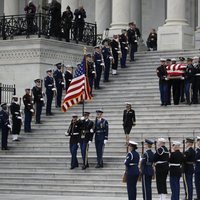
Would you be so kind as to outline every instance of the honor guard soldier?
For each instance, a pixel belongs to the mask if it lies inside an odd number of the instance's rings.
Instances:
[[[51,111],[52,102],[53,100],[53,96],[55,95],[56,89],[54,86],[54,81],[52,75],[52,70],[50,69],[45,72],[47,72],[47,76],[44,80],[44,84],[46,88],[47,106],[46,104],[46,113],[47,117],[49,115],[53,115]]]
[[[199,57],[195,56],[193,59],[195,60],[193,60],[193,64],[195,71],[194,79],[193,88],[193,102],[194,104],[198,104],[199,102],[199,100],[198,100],[200,97],[200,68]]]
[[[95,48],[94,57],[94,61],[96,74],[95,81],[95,89],[100,89],[100,83],[102,72],[104,67],[104,63],[103,58],[101,52],[100,46],[96,46]]]
[[[36,122],[34,123],[38,124],[41,124],[41,118],[42,108],[44,104],[43,91],[42,93],[41,79],[35,79],[34,81],[36,85],[32,88],[32,92],[34,99],[35,108]]]
[[[19,141],[18,137],[20,133],[21,130],[22,120],[20,108],[20,106],[18,102],[18,98],[17,96],[13,96],[11,105],[10,106],[10,110],[12,117],[12,131],[13,141]]]
[[[103,46],[104,45],[102,49],[102,53],[104,61],[105,66],[104,73],[104,82],[109,82],[109,78],[110,68],[111,60],[113,59],[110,47],[108,41],[109,40],[104,40],[103,42]]]
[[[80,141],[81,124],[80,120],[78,120],[78,116],[75,114],[71,116],[73,117],[72,118],[71,123],[69,127],[67,132],[70,137],[70,141],[69,142],[70,146],[71,160],[71,168],[69,169],[73,169],[79,166],[77,156],[78,144]]]
[[[87,75],[90,87],[90,92],[93,97],[92,90],[93,90],[93,86],[96,74],[95,70],[94,65],[91,54],[87,54],[86,59],[88,60],[86,61],[87,63],[86,75]]]
[[[131,104],[132,103],[126,102],[126,108],[123,113],[123,127],[126,138],[126,146],[128,143],[129,139],[129,135],[131,131],[133,125],[134,127],[136,124],[136,122],[135,111],[132,109]]]
[[[24,120],[24,132],[31,132],[31,124],[33,113],[34,115],[33,102],[32,97],[30,93],[30,88],[26,88],[25,91],[26,94],[23,96],[24,110],[25,117]]]
[[[64,75],[65,79],[65,83],[66,85],[65,84],[66,94],[67,92],[67,91],[71,82],[73,78],[72,70],[72,66],[68,65],[66,67],[67,70],[66,70]]]
[[[168,102],[167,93],[168,93],[167,88],[167,72],[166,68],[165,63],[166,60],[162,58],[160,60],[160,64],[161,64],[157,69],[157,75],[159,79],[159,86],[160,94],[161,106],[165,105],[166,107],[167,105],[167,100]]]
[[[145,139],[145,146],[146,150],[142,156],[141,165],[140,164],[142,178],[142,182],[143,198],[145,200],[152,200],[152,179],[154,175],[153,163],[154,159],[154,154],[152,150],[151,149],[154,142],[150,141],[152,140]]]
[[[9,150],[7,146],[8,135],[9,131],[11,128],[11,126],[9,120],[9,116],[7,108],[7,104],[6,103],[2,103],[1,106],[2,110],[0,112],[0,127],[2,130],[1,145],[1,150]]]
[[[196,146],[196,151],[195,166],[195,183],[197,198],[194,200],[200,200],[200,138],[198,135],[197,140]]]
[[[82,170],[83,168],[83,170],[89,167],[88,160],[88,156],[89,146],[91,143],[93,139],[94,130],[94,122],[91,120],[89,118],[90,113],[88,112],[84,112],[84,116],[82,120],[81,121],[81,134],[80,145],[83,162]]]
[[[112,75],[117,75],[118,62],[120,51],[121,53],[119,46],[119,44],[118,35],[113,35],[113,39],[110,43],[112,50],[113,59],[112,66]]]
[[[184,77],[185,75],[185,88],[186,100],[188,105],[191,105],[192,101],[191,96],[192,91],[191,90],[193,86],[194,81],[195,69],[193,65],[192,64],[192,58],[187,58],[187,65],[186,67]]]
[[[139,168],[138,166],[140,158],[139,153],[136,151],[138,143],[137,145],[137,143],[133,141],[129,141],[128,147],[129,153],[128,153],[124,162],[124,163],[126,167],[127,179],[127,183],[128,199],[131,200],[136,200],[137,193],[137,189],[136,188],[139,175]]]
[[[95,143],[96,150],[97,156],[97,163],[96,168],[103,168],[103,155],[105,144],[107,143],[108,137],[108,132],[109,128],[108,121],[102,117],[103,111],[101,110],[96,110],[97,116],[94,125]]]
[[[125,68],[126,66],[126,62],[128,50],[128,40],[126,34],[126,29],[123,29],[119,39],[121,50],[121,52],[122,56],[120,60],[121,62],[121,68]]]
[[[180,198],[180,179],[182,174],[182,170],[181,168],[184,160],[183,153],[180,152],[180,142],[174,141],[172,144],[172,150],[169,161],[170,180],[170,185],[172,193],[171,196],[171,200],[179,200]]]
[[[62,71],[61,72],[62,64],[60,63],[58,63],[56,64],[57,70],[54,71],[53,76],[55,80],[56,89],[57,89],[56,103],[56,107],[59,107],[60,109],[61,105],[62,93],[64,85],[64,79]]]
[[[184,159],[183,176],[183,180],[185,192],[185,199],[189,200],[193,200],[193,177],[194,171],[195,155],[195,151],[193,147],[194,141],[194,139],[192,138],[186,138],[186,151],[184,153]]]
[[[156,173],[156,182],[158,193],[160,196],[160,200],[164,200],[166,199],[167,189],[167,185],[166,181],[168,173],[169,167],[169,152],[165,145],[166,140],[164,138],[160,138],[157,140],[158,150],[157,148],[155,155],[154,153],[154,158]]]
[[[171,105],[171,92],[172,84],[172,80],[168,79],[170,80],[167,80],[167,105]],[[169,70],[171,65],[171,59],[167,58],[165,64],[167,70]]]

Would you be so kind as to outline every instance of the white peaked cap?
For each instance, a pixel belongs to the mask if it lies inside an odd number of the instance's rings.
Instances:
[[[136,145],[137,145],[139,144],[134,141],[131,141],[130,139],[129,144]]]
[[[158,138],[157,140],[158,142],[162,142],[165,143],[166,141],[166,139],[162,138]]]

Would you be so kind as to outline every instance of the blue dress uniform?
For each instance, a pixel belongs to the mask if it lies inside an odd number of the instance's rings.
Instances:
[[[77,153],[78,147],[78,143],[80,142],[80,138],[81,124],[80,120],[76,120],[75,122],[72,118],[72,120],[67,132],[70,137],[70,141],[69,142],[70,146],[71,160],[71,168],[69,169],[73,169],[77,167],[78,167],[79,163],[78,165]],[[74,118],[77,118],[77,116],[75,115],[71,116]]]
[[[143,199],[146,200],[152,200],[152,178],[154,175],[153,163],[154,159],[154,154],[150,148],[146,150],[142,157],[141,164],[142,181]],[[154,144],[153,143],[152,141],[146,139],[145,142],[146,143],[150,145]]]
[[[120,59],[121,63],[121,67],[124,68],[126,67],[126,62],[128,50],[128,40],[126,35],[125,34],[126,30],[123,30],[123,34],[121,34],[119,40],[121,48],[122,58]]]
[[[44,104],[43,94],[42,91],[42,87],[38,85],[37,85],[33,87],[32,90],[33,95],[34,99],[35,109],[36,123],[39,124],[41,123],[41,118],[42,108]],[[33,81],[37,84],[40,84],[41,80],[39,79],[37,79]]]
[[[172,152],[170,156],[169,162],[170,162],[169,166],[171,167],[169,168],[170,174],[170,185],[172,193],[171,198],[171,200],[179,200],[180,198],[180,178],[182,173],[182,169],[181,169],[184,158],[182,153],[178,150]]]
[[[193,200],[193,176],[194,172],[195,154],[196,154],[194,149],[191,147],[189,147],[184,153],[184,159],[183,176],[183,180],[185,191],[185,199],[189,200]],[[194,141],[194,140],[190,138],[186,138],[186,142],[193,143]]]
[[[28,93],[27,93],[23,96],[24,110],[25,117],[24,122],[24,132],[31,132],[31,126],[32,116],[34,112],[33,105],[32,96]],[[30,89],[29,88],[25,89],[28,90],[30,93]]]
[[[80,145],[81,151],[83,162],[83,166],[82,168],[83,170],[87,168],[88,167],[89,167],[88,161],[88,157],[89,143],[91,143],[93,139],[94,130],[93,132],[94,125],[94,122],[92,120],[88,119],[83,119],[85,120],[81,120],[81,134]],[[84,115],[89,115],[89,112],[85,112]]]
[[[154,155],[154,159],[156,172],[156,182],[158,193],[159,194],[167,194],[167,185],[166,181],[168,173],[169,167],[169,162],[168,164],[169,158],[169,153],[168,149],[164,146],[159,147]]]
[[[117,74],[118,62],[120,48],[119,50],[119,41],[118,43],[117,39],[113,39],[110,44],[112,49],[113,60],[112,65],[112,70],[113,70],[112,74],[115,75]]]
[[[61,70],[61,63],[57,63],[56,65],[58,69],[53,73],[53,76],[55,80],[55,83],[57,91],[56,103],[56,107],[61,107],[62,91],[63,91],[64,83],[64,79],[63,74]]]
[[[167,87],[167,81],[165,80],[167,77],[167,72],[165,64],[164,65],[165,59],[161,59],[160,62],[161,60],[161,64],[157,69],[157,75],[159,79],[159,86],[160,94],[161,106],[165,105],[166,107],[168,99],[167,96],[168,92]]]
[[[134,150],[130,152],[127,155],[124,163],[125,163],[127,175],[127,185],[128,199],[131,200],[136,200],[137,192],[136,187],[139,175],[139,168],[138,166],[140,158],[139,153]],[[135,144],[137,144],[136,142]]]
[[[53,77],[49,76],[48,76],[44,79],[44,82],[46,89],[47,104],[46,106],[46,115],[52,115],[51,108],[53,99],[54,93],[55,90]],[[52,72],[52,70],[47,70],[47,74],[49,72]]]
[[[110,47],[108,46],[104,46],[102,49],[102,53],[105,65],[104,74],[104,82],[108,82],[109,80],[110,66],[110,59],[112,58],[111,53]]]
[[[103,64],[104,65],[102,61],[102,54],[98,52],[95,52],[94,55],[94,60],[96,73],[95,84],[95,89],[100,89],[100,82],[103,68]],[[95,46],[95,50],[97,47],[98,49],[101,48],[97,46],[96,48]]]
[[[108,131],[109,127],[108,122],[106,119],[102,118],[98,119],[96,118],[94,125],[95,142],[96,151],[97,155],[97,164],[96,168],[103,168],[103,159],[104,145],[105,140],[108,140]],[[103,113],[103,111],[99,110],[95,111],[98,113],[98,112]]]
[[[4,150],[8,150],[7,145],[8,133],[11,127],[9,121],[9,115],[7,111],[7,107],[6,103],[2,103],[4,104],[1,104],[2,110],[0,112],[0,127],[2,130],[1,145],[1,149]]]
[[[200,145],[196,148],[196,152],[195,165],[196,163],[195,168],[195,183],[197,198],[196,200],[200,200]],[[197,142],[198,142],[200,141],[200,137],[197,137]]]

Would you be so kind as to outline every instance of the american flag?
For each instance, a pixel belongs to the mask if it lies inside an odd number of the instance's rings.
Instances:
[[[75,72],[75,74],[70,84],[63,102],[62,108],[63,112],[65,112],[71,107],[78,104],[80,102],[84,100],[91,100],[92,98],[90,91],[91,91],[89,83],[88,78],[85,74],[86,68],[86,61],[84,56],[82,63],[78,66]]]

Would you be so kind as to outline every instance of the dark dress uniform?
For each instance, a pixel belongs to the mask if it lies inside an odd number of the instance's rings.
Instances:
[[[200,147],[198,147],[196,148],[196,152],[195,165],[196,163],[195,168],[195,183],[197,198],[196,200],[200,200]],[[199,141],[200,139],[200,138],[198,139]]]
[[[87,74],[90,87],[91,91],[90,89],[91,96],[92,94],[93,87],[95,76],[95,72],[94,63],[89,61],[87,61],[87,70],[86,74]]]
[[[44,82],[46,89],[47,104],[46,106],[46,115],[52,115],[51,109],[54,93],[54,88],[55,90],[54,86],[54,82],[53,77],[47,76],[44,80]]]
[[[97,165],[98,169],[100,166],[102,169],[103,165],[103,160],[104,144],[104,140],[108,140],[108,129],[109,129],[108,125],[108,121],[106,119],[102,118],[100,119],[96,119],[94,125],[95,142],[96,151],[97,155]]]
[[[119,46],[119,42],[114,39],[113,39],[110,44],[111,45],[113,58],[112,67],[113,70],[117,70],[118,66],[118,62],[119,54],[118,52],[120,51]]]
[[[72,120],[68,130],[68,133],[70,137],[69,145],[70,144],[71,161],[71,169],[73,169],[77,167],[78,167],[79,163],[78,165],[77,152],[78,148],[78,144],[80,141],[81,124],[80,120],[75,121],[75,122]]]
[[[157,149],[155,155],[154,153],[154,158],[156,173],[156,182],[158,193],[159,194],[167,194],[167,185],[166,181],[168,173],[169,167],[169,162],[168,164],[169,158],[169,153],[168,149],[164,146],[161,146],[161,147]]]
[[[88,166],[89,168],[88,159],[89,142],[89,141],[92,142],[93,138],[94,131],[93,130],[94,126],[94,122],[92,120],[88,119],[83,119],[85,120],[81,120],[81,134],[80,145],[81,151],[83,162],[83,169],[87,168]]]
[[[194,171],[195,155],[195,150],[191,147],[184,152],[184,159],[183,176],[183,180],[185,191],[185,199],[189,200],[193,200],[193,177]]]
[[[130,60],[133,61],[135,60],[134,56],[135,52],[137,52],[138,45],[137,42],[137,35],[136,30],[132,29],[128,29],[127,33],[129,46],[130,48]]]
[[[33,105],[32,96],[29,94],[25,94],[23,97],[23,102],[25,107],[24,108],[25,119],[24,120],[24,132],[31,132],[31,126],[32,116],[34,111],[33,109]]]
[[[137,192],[136,187],[139,175],[139,170],[138,166],[140,158],[139,153],[134,150],[130,152],[129,152],[126,157],[125,162],[126,169],[127,173],[127,185],[128,199],[131,200],[136,200]]]
[[[63,26],[64,33],[66,41],[66,42],[70,42],[70,30],[72,26],[73,14],[68,6],[68,10],[63,12],[62,18],[61,18]]]
[[[57,89],[56,103],[56,107],[61,107],[62,93],[64,85],[64,81],[63,74],[60,69],[56,69],[58,70],[54,71],[53,76],[55,80],[56,89]]]
[[[170,162],[169,166],[171,167],[169,168],[170,174],[170,185],[172,193],[171,198],[171,200],[179,200],[180,198],[180,178],[182,174],[182,168],[181,170],[182,164],[184,160],[183,154],[178,150],[176,151],[171,153],[169,161]]]
[[[59,37],[61,36],[61,5],[58,1],[54,0],[51,2],[49,10],[51,18],[50,35],[52,36]]]
[[[194,67],[195,69],[194,81],[193,94],[193,103],[195,104],[199,103],[200,91],[200,64],[199,64]]]
[[[0,113],[0,126],[2,130],[1,143],[1,149],[4,150],[8,150],[7,145],[8,135],[11,125],[10,127],[9,119],[9,115],[7,111],[3,110],[1,110]]]
[[[26,12],[27,28],[27,35],[32,34],[30,33],[35,33],[33,32],[37,30],[34,30],[34,20],[36,11],[36,7],[32,2],[24,8],[25,13]]]
[[[20,105],[16,102],[12,102],[10,106],[10,110],[12,117],[12,134],[15,135],[19,135],[21,130],[22,119],[20,111]]]
[[[167,94],[168,94],[167,87],[167,81],[164,79],[167,78],[167,73],[166,66],[164,65],[162,65],[158,67],[157,70],[157,75],[159,79],[159,85],[160,95],[161,105],[167,105],[168,101]]]
[[[108,47],[104,46],[102,49],[102,53],[104,61],[105,66],[104,73],[104,82],[108,82],[109,80],[110,66],[110,62],[111,54],[110,47]]]
[[[65,79],[65,82],[66,86],[65,84],[66,91],[66,93],[68,89],[71,82],[73,78],[73,76],[71,72],[67,70],[66,70],[64,75]]]
[[[185,76],[185,91],[187,104],[191,104],[192,100],[191,94],[194,81],[194,78],[195,70],[193,65],[187,65],[184,76]]]
[[[132,127],[135,123],[136,122],[135,111],[132,109],[128,110],[124,110],[123,115],[123,126],[125,134],[130,134],[130,130],[131,132]]]
[[[100,87],[100,82],[103,68],[102,64],[103,66],[102,58],[102,54],[101,54],[97,52],[95,52],[94,55],[95,71],[96,71],[95,84],[95,89],[99,89]]]
[[[85,24],[85,20],[84,20],[86,17],[86,12],[83,8],[81,9],[76,9],[74,13],[75,18],[74,25],[74,39],[78,41],[82,41],[83,37],[83,33]]]
[[[126,62],[128,50],[128,40],[126,35],[125,34],[121,34],[119,40],[120,43],[122,56],[120,60],[121,64],[121,67],[124,68],[126,67]]]
[[[34,86],[32,89],[33,96],[34,98],[35,110],[36,114],[35,112],[36,118],[36,123],[41,123],[41,118],[42,108],[44,104],[44,101],[42,92],[42,88],[37,86]]]
[[[143,154],[141,162],[141,165],[142,181],[143,199],[146,200],[152,200],[152,178],[154,175],[153,163],[154,159],[154,154],[151,149],[147,149],[145,153]]]

